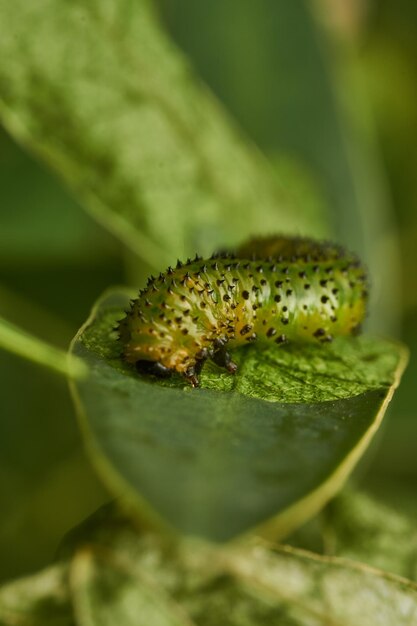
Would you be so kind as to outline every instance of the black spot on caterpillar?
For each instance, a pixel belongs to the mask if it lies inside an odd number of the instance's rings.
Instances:
[[[252,240],[233,253],[219,253],[206,260],[197,257],[184,263],[178,262],[175,269],[170,267],[157,278],[150,277],[146,287],[132,303],[130,309],[118,325],[119,338],[123,345],[123,358],[143,371],[165,377],[173,372],[181,373],[194,387],[199,385],[198,377],[205,360],[209,358],[232,373],[238,369],[227,350],[253,341],[282,344],[292,341],[329,342],[335,336],[357,333],[366,314],[367,282],[365,272],[357,257],[332,243],[315,241],[307,238],[272,237]]]

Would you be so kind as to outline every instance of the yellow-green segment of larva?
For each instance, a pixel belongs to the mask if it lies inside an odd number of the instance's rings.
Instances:
[[[228,351],[238,346],[252,342],[284,344],[289,341],[314,342],[330,342],[333,337],[357,332],[366,312],[367,288],[365,272],[358,259],[335,245],[306,239],[275,237],[262,240],[256,240],[242,247],[235,255],[216,255],[206,260],[196,258],[160,274],[159,278],[149,278],[147,286],[132,303],[130,309],[118,327],[125,360],[151,373],[162,375],[178,372],[186,377],[193,386],[198,386],[198,375],[205,360],[210,358],[231,372],[237,371]]]

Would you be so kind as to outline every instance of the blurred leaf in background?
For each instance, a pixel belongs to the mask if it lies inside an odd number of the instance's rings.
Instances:
[[[0,41],[0,54],[10,62],[0,64],[1,112],[4,123],[16,137],[53,167],[77,194],[85,207],[143,261],[156,270],[172,261],[175,255],[208,254],[219,244],[234,245],[249,232],[271,232],[279,216],[282,231],[307,228],[303,218],[303,207],[294,207],[269,169],[268,163],[249,141],[242,137],[225,111],[191,72],[186,59],[160,28],[150,1],[142,0],[136,4],[130,0],[68,4],[64,5],[44,0],[32,5],[20,0],[12,8],[4,3],[0,13],[7,26]]]
[[[278,546],[254,539],[250,543],[230,545],[223,549],[196,541],[172,542],[134,527],[115,510],[107,506],[68,535],[60,551],[62,561],[34,575],[9,584],[0,589],[0,620],[7,625],[21,624],[61,626],[101,626],[109,624],[179,626],[217,626],[222,623],[231,626],[327,626],[334,623],[343,626],[393,626],[411,626],[417,615],[417,585],[403,577],[349,559],[319,556],[290,546]],[[398,521],[405,529],[408,519],[399,517]]]

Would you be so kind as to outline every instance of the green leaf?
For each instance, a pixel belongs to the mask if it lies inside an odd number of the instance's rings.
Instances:
[[[203,77],[234,114],[244,128],[267,153],[279,157],[290,155],[306,168],[325,192],[329,202],[327,220],[341,239],[359,252],[362,248],[363,220],[369,219],[368,212],[364,209],[377,200],[370,189],[371,179],[366,189],[358,189],[357,171],[359,166],[351,156],[351,122],[346,114],[346,101],[358,104],[357,94],[348,93],[341,108],[337,92],[342,53],[335,58],[323,32],[313,14],[315,7],[307,0],[292,2],[281,0],[271,3],[266,0],[254,3],[250,0],[230,0],[226,3],[218,0],[203,5],[192,0],[156,0],[172,34],[193,62]],[[361,164],[369,180],[375,155],[364,154]],[[355,136],[355,143],[363,143],[363,136]]]
[[[130,564],[113,553],[101,554],[90,550],[84,550],[76,554],[72,562],[72,587],[77,626],[113,626],[117,624],[124,626],[150,625],[155,626],[192,626],[191,622],[185,617],[177,606],[165,596],[162,589],[148,584],[145,577],[133,572]]]
[[[0,625],[5,626],[70,626],[74,625],[67,581],[68,569],[65,564],[57,564],[36,574],[10,583],[0,588]]]
[[[137,531],[117,509],[107,509],[91,518],[77,529],[77,541],[73,548],[76,563],[78,556],[88,550],[90,563],[94,559],[96,576],[103,584],[111,571],[118,576],[122,588],[119,594],[108,592],[109,602],[119,603],[119,597],[127,594],[135,578],[139,597],[144,583],[179,605],[184,614],[198,626],[216,626],[223,623],[232,626],[247,626],[267,624],[271,626],[316,626],[334,624],[338,626],[412,625],[417,617],[417,585],[411,581],[352,560],[323,556],[286,546],[273,545],[256,540],[218,547],[201,542],[185,540],[175,543],[165,541],[159,536]]]
[[[348,558],[417,582],[417,534],[415,522],[417,507],[414,483],[405,481],[393,480],[388,477],[382,477],[377,483],[380,493],[375,494],[375,484],[372,480],[372,473],[367,472],[366,482],[361,490],[350,487],[344,489],[324,507],[320,514],[297,530],[288,539],[288,543],[292,546],[330,556]]]
[[[364,492],[347,490],[331,501],[324,511],[323,516],[324,523],[323,527],[324,539],[327,550],[336,555],[362,561],[373,566],[417,581],[417,533],[415,521],[415,515],[407,514],[402,510],[395,509],[387,503]],[[414,500],[415,492],[414,486],[409,495],[410,499]]]
[[[234,244],[249,233],[274,231],[278,222],[282,231],[293,229],[308,231],[311,219],[303,220],[303,208],[292,206],[259,153],[235,129],[218,103],[192,75],[185,59],[161,31],[148,0],[102,0],[66,2],[40,0],[36,2],[0,0],[0,115],[11,134],[58,171],[92,214],[136,253],[155,267],[172,262],[173,256],[198,252],[209,253],[220,244]]]
[[[271,602],[281,602],[290,608],[291,614],[304,626],[313,626],[333,624],[340,626],[386,626],[411,626],[417,619],[417,585],[409,580],[389,574],[354,561],[325,557],[283,546],[273,549],[260,545],[256,545],[251,549],[233,553],[225,568],[231,572],[254,593],[269,598]]]
[[[113,506],[101,509],[72,533],[72,544],[63,556],[65,564],[0,589],[0,620],[7,625],[53,626],[61,622],[50,621],[37,622],[37,599],[56,597],[58,588],[68,610],[72,606],[76,626],[136,625],[142,626],[217,626],[222,623],[231,626],[326,626],[333,624],[340,626],[392,626],[411,626],[417,618],[417,585],[411,581],[347,559],[325,557],[286,546],[275,546],[256,540],[218,546],[201,541],[185,539],[175,542],[156,534],[139,530],[121,510]],[[13,608],[21,597],[21,613],[4,611]],[[51,585],[49,572],[56,572]],[[25,595],[16,592],[25,588]]]
[[[89,378],[72,385],[82,428],[93,462],[114,493],[127,496],[140,510],[141,515],[184,532],[223,541],[262,524],[262,531],[282,536],[313,514],[336,492],[366,448],[380,422],[404,364],[404,351],[395,343],[367,338],[338,340],[330,348],[303,345],[262,350],[255,346],[235,352],[240,368],[236,377],[221,373],[213,366],[203,372],[201,389],[192,389],[180,379],[163,383],[142,377],[119,359],[120,346],[112,329],[129,303],[129,293],[117,291],[104,295],[74,341],[72,353],[84,360],[90,370]]]

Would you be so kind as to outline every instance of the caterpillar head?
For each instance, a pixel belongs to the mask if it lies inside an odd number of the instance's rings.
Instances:
[[[193,261],[189,260],[184,266],[180,261],[175,269],[169,268],[156,279],[151,276],[145,289],[139,293],[139,297],[131,302],[131,308],[120,322],[117,328],[120,340],[123,345],[123,358],[128,362],[136,365],[141,371],[165,377],[175,372],[181,374],[195,387],[199,384],[198,375],[206,358],[211,358],[231,372],[235,371],[236,367],[223,347],[228,340],[227,331],[219,327],[213,302],[213,290],[209,284],[208,269],[198,256]]]
[[[201,294],[193,298],[189,286],[186,300],[182,290],[148,289],[139,294],[139,298],[131,302],[131,309],[119,323],[117,329],[123,348],[123,357],[125,361],[135,365],[140,372],[166,378],[174,373],[179,373],[194,387],[199,385],[199,374],[206,359],[211,358],[219,365],[224,367],[230,372],[236,371],[236,366],[224,348],[228,337],[218,338],[218,331],[210,331],[211,311],[201,307]]]
[[[123,357],[126,361],[135,365],[140,372],[167,378],[174,372],[181,374],[194,386],[198,385],[197,371],[199,363],[203,361],[202,356],[193,344],[188,328],[186,333],[176,327],[170,318],[155,321],[152,317],[149,321],[140,320],[134,311],[136,304],[120,324],[118,330],[123,346]]]

